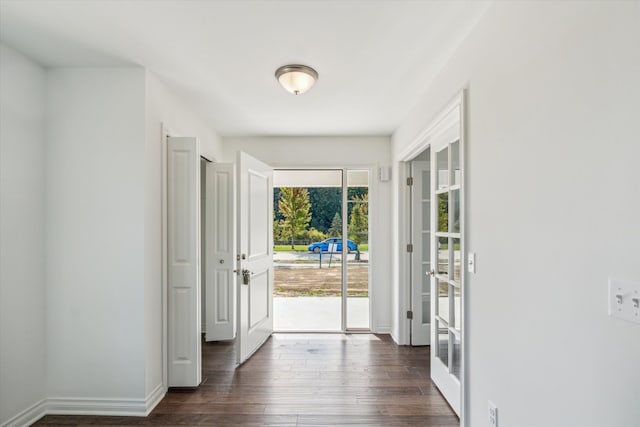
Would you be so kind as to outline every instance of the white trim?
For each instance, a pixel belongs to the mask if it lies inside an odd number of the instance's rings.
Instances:
[[[165,396],[167,392],[167,390],[161,382],[156,387],[152,392],[148,394],[145,400],[145,416],[148,416],[155,408]]]
[[[168,354],[167,333],[168,329],[167,314],[168,307],[167,300],[167,256],[168,252],[167,241],[167,138],[172,132],[161,122],[161,212],[161,246],[162,258],[161,263],[162,267],[161,276],[161,310],[162,335],[161,339],[162,367],[162,384],[166,389],[168,382]]]
[[[391,331],[391,325],[380,325],[374,330],[372,330],[372,333],[379,334],[387,334],[392,336],[393,339],[392,329]]]
[[[398,207],[404,207],[398,210],[397,216],[398,220],[398,287],[398,336],[391,335],[398,345],[410,345],[410,330],[411,326],[410,322],[406,317],[406,312],[411,308],[410,293],[410,257],[406,250],[406,245],[411,242],[410,224],[405,214],[410,207],[410,191],[406,182],[410,174],[409,170],[410,166],[406,161],[399,161],[396,166],[398,170]]]
[[[428,126],[409,144],[398,154],[398,160],[406,162],[411,160],[431,145],[432,139],[447,129],[453,124],[446,121],[452,111],[457,108],[462,108],[463,102],[464,90],[458,92],[440,113],[434,119],[430,121]],[[455,121],[457,122],[457,117]]]
[[[47,414],[62,415],[98,415],[103,416],[107,415],[112,416],[146,416],[146,401],[143,399],[121,399],[87,398],[51,398],[47,400]]]
[[[2,424],[2,427],[17,427],[28,426],[34,423],[41,418],[47,414],[47,399],[42,399],[42,400],[31,406],[22,411]]]
[[[461,235],[463,235],[461,249],[461,303],[462,307],[461,314],[461,322],[463,327],[460,338],[462,347],[460,381],[461,385],[460,426],[466,426],[470,424],[469,417],[470,412],[469,399],[470,391],[468,371],[468,357],[469,341],[468,337],[469,325],[469,321],[467,301],[468,290],[467,255],[469,249],[468,240],[468,236],[467,189],[469,188],[467,164],[467,152],[468,148],[467,136],[468,128],[467,117],[468,100],[467,89],[463,89],[460,95],[460,112],[459,116],[460,124],[460,166],[462,173],[462,185],[460,193],[460,221],[462,222]]]
[[[145,399],[89,398],[50,398],[44,399],[23,411],[1,425],[4,427],[16,427],[29,426],[46,415],[89,415],[112,416],[134,416],[147,417],[165,396],[166,390],[163,384],[159,384]]]

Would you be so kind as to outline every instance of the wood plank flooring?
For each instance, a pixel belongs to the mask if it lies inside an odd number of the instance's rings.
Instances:
[[[253,426],[338,426],[355,425],[378,426],[431,426],[448,427],[459,426],[458,419],[429,379],[429,347],[415,348],[395,345],[388,335],[352,334],[276,334],[245,364],[236,369],[233,343],[207,343],[203,345],[203,384],[195,392],[170,392],[148,417],[46,416],[35,425],[166,425]]]

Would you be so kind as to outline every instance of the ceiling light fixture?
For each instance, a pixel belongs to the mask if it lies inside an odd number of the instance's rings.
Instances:
[[[312,68],[304,65],[294,64],[283,66],[277,69],[275,73],[276,78],[284,89],[293,94],[298,95],[308,91],[314,84],[318,78],[318,73]]]

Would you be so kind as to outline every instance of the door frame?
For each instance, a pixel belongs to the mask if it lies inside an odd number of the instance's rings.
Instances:
[[[398,261],[399,297],[399,311],[402,320],[399,329],[399,340],[401,344],[408,344],[411,331],[411,321],[402,314],[412,309],[411,254],[406,249],[408,244],[412,243],[411,222],[411,193],[406,179],[411,176],[411,160],[428,148],[441,129],[450,127],[444,122],[456,108],[460,108],[460,143],[464,153],[466,146],[467,113],[466,108],[467,89],[465,87],[453,97],[438,114],[398,156],[398,174],[399,178],[398,205],[398,233],[399,241],[398,249],[399,257]],[[461,376],[460,380],[461,388],[460,425],[467,426],[466,415],[468,411],[468,378],[467,366],[469,317],[466,302],[467,287],[464,283],[462,287],[461,297],[463,330],[461,334],[462,349],[461,362]],[[466,200],[461,200],[461,214],[465,219],[462,232],[468,241],[468,216]],[[469,242],[465,242],[461,263],[463,268],[466,272],[466,261]],[[468,173],[463,173],[463,187],[468,186]],[[465,283],[468,278],[464,275]],[[465,191],[463,199],[467,197]]]
[[[347,179],[346,170],[367,170],[369,174],[369,249],[375,244],[375,237],[371,231],[371,227],[374,221],[377,204],[378,191],[377,166],[369,164],[354,164],[344,165],[322,166],[313,165],[311,166],[296,166],[272,164],[274,171],[279,170],[339,170],[343,172],[343,184]],[[375,308],[375,275],[371,272],[376,270],[370,251],[368,269],[369,309],[369,330],[357,329],[350,329],[346,328],[346,299],[341,300],[341,320],[342,330],[338,331],[322,331],[322,333],[334,333],[339,334],[352,333],[378,333],[374,328],[376,316]],[[342,198],[342,212],[341,214],[344,218],[344,212],[347,208],[345,203],[347,195],[343,193]],[[343,235],[346,235],[345,231],[348,225],[343,218]],[[343,268],[342,275],[344,288],[347,282],[344,280],[346,273]],[[389,333],[386,331],[380,333]]]

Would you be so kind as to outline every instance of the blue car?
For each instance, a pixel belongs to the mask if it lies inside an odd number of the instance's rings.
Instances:
[[[308,248],[309,252],[319,253],[322,252],[327,252],[329,249],[329,244],[337,244],[335,251],[338,252],[342,252],[342,239],[337,237],[332,237],[334,238],[329,238],[321,242],[315,242],[309,245]],[[347,240],[348,253],[358,250],[358,246],[352,240]]]

